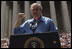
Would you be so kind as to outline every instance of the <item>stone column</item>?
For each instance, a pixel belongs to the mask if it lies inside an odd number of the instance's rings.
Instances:
[[[25,2],[24,6],[25,4],[25,20],[28,20],[30,17],[30,12],[29,1],[23,1]]]
[[[5,23],[6,21],[5,28],[5,34],[7,38],[8,36],[9,31],[8,33],[9,27],[8,29],[9,25],[9,5],[7,3],[6,10],[6,18]]]
[[[61,1],[62,14],[64,25],[65,32],[66,31],[70,30],[71,32],[71,23],[70,22],[68,10],[67,3],[66,1]]]
[[[8,34],[9,38],[12,32],[12,10],[10,8],[9,13],[9,36]]]
[[[54,22],[54,23],[57,27],[57,23],[56,14],[55,8],[54,1],[49,1],[50,7],[51,17]]]
[[[41,1],[35,1],[40,4],[41,4]]]
[[[1,38],[4,38],[5,28],[5,22],[6,10],[6,1],[1,1]]]
[[[13,17],[12,21],[13,19],[12,24],[12,32],[14,35],[14,29],[16,21],[18,14],[18,6],[17,1],[13,1]]]

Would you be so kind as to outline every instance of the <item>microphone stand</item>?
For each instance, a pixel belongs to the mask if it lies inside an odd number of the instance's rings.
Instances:
[[[30,28],[33,32],[33,35],[37,27],[37,21],[34,26],[33,22],[30,23]]]

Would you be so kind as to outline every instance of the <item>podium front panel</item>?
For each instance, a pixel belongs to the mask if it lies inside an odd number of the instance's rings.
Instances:
[[[52,32],[50,33],[41,33],[33,34],[19,35],[12,35],[10,38],[10,43],[9,47],[12,48],[60,48],[61,47],[58,33],[56,32]]]

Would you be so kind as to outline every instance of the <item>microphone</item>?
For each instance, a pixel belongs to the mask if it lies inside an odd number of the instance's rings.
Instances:
[[[32,22],[30,22],[30,28],[33,32],[34,35],[34,33],[37,28],[37,21],[35,24]]]

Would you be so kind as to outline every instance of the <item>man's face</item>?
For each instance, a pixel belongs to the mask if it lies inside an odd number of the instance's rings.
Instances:
[[[39,6],[33,5],[35,6],[32,6],[30,10],[31,10],[31,15],[34,17],[39,17],[40,16],[42,11],[41,10]]]

